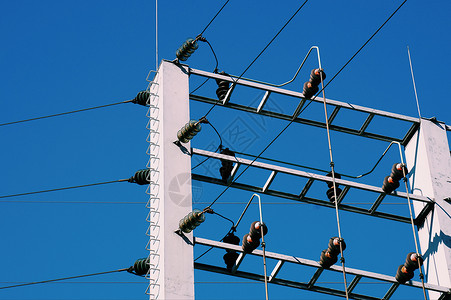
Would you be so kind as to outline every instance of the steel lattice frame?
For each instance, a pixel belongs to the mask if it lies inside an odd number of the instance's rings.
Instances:
[[[226,81],[232,83],[228,93],[224,99],[220,101],[198,95],[190,94],[190,99],[196,101],[215,105],[219,104],[228,108],[322,128],[326,128],[326,123],[298,117],[298,113],[305,107],[307,101],[301,93],[250,80],[239,79],[195,69],[190,68],[188,74]],[[388,142],[398,142],[405,147],[418,130],[421,122],[416,118],[360,106],[344,102],[316,97],[312,102],[325,103],[334,108],[328,118],[331,130]],[[335,204],[331,202],[312,198],[306,196],[314,181],[332,182],[330,177],[278,166],[240,158],[235,158],[199,149],[193,149],[191,154],[236,162],[232,175],[235,174],[240,165],[251,165],[255,168],[270,170],[271,174],[263,185],[257,186],[234,182],[230,186],[236,188],[269,195],[333,208]],[[345,297],[344,291],[331,289],[315,285],[316,281],[324,270],[317,262],[274,253],[267,253],[267,257],[279,260],[270,278],[271,283]],[[339,179],[335,182],[345,187],[338,198],[339,209],[407,223],[410,223],[410,218],[378,211],[379,207],[386,195],[381,188]],[[389,299],[400,285],[394,277],[360,270],[347,268],[347,273],[355,276],[348,287],[351,299],[363,299],[367,300],[380,299],[374,297],[352,293],[361,278],[369,278],[384,281],[392,284],[382,299]],[[285,262],[295,263],[317,268],[315,273],[308,283],[302,283],[276,278],[277,273]],[[409,128],[403,136],[385,135],[369,132],[368,127],[376,116],[410,124]],[[292,194],[281,191],[271,190],[270,185],[278,173],[283,173],[295,176],[307,178],[307,182],[299,194]],[[231,91],[239,85],[260,90],[266,92],[257,107],[243,105],[230,102]],[[298,102],[296,110],[290,115],[264,108],[271,93],[290,96]],[[351,188],[363,190],[377,195],[370,210],[341,203]],[[332,124],[338,114],[342,110],[354,111],[366,114],[365,120],[358,129]],[[403,198],[409,196],[411,200],[423,203],[424,207],[416,216],[415,223],[421,226],[428,215],[434,207],[435,200],[427,197],[399,192],[395,192],[390,195]],[[223,268],[215,266],[195,263],[195,268],[259,281],[263,281],[262,275],[239,271],[230,272]],[[241,252],[241,247],[203,239],[196,238],[196,243],[216,248],[228,249]],[[451,289],[426,283],[425,287],[429,291],[439,293],[439,300],[451,299]],[[200,174],[192,174],[192,179],[222,185],[229,185],[221,180]],[[421,288],[421,282],[410,282],[405,285]],[[330,271],[343,272],[340,266],[331,266]],[[245,256],[241,254],[237,261],[237,266]],[[451,131],[451,126],[443,124],[446,131]],[[252,254],[262,256],[261,251],[256,250]]]

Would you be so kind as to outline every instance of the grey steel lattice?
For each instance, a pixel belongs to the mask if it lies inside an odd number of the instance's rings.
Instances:
[[[345,297],[345,292],[341,290],[324,287],[316,284],[317,280],[321,276],[322,272],[329,270],[333,272],[342,272],[342,267],[337,265],[330,266],[330,269],[324,269],[315,261],[266,251],[266,258],[278,261],[271,274],[268,279],[269,283],[328,294]],[[391,284],[389,288],[382,299],[389,300],[400,284],[391,276],[360,270],[346,267],[346,274],[354,276],[348,287],[349,298],[361,300],[375,300],[381,298],[353,293],[353,291],[362,278],[377,280]],[[308,283],[299,282],[279,278],[276,276],[285,263],[291,263],[316,268],[315,272]],[[195,262],[194,265],[195,269],[208,271],[233,276],[259,281],[264,281],[263,275],[253,273],[238,271],[239,266],[234,268],[231,272],[224,268]],[[241,253],[237,261],[245,258],[240,246],[194,237],[194,244],[209,246],[215,248],[234,250]],[[441,293],[441,300],[449,299],[451,296],[451,289],[435,285],[425,283],[425,289]],[[403,285],[422,289],[422,282],[410,281]],[[258,250],[254,250],[250,255],[262,256],[264,251]]]
[[[326,176],[265,163],[257,161],[253,162],[250,160],[237,157],[233,157],[204,150],[193,148],[192,151],[193,155],[198,155],[235,162],[237,164],[236,169],[241,165],[250,165],[254,168],[264,169],[272,171],[265,183],[260,186],[255,186],[234,182],[231,187],[288,199],[333,208],[335,208],[335,204],[328,201],[306,197],[308,191],[315,180],[326,182],[332,182],[332,178]],[[368,185],[340,179],[335,179],[337,184],[344,186],[343,191],[338,198],[339,204],[339,209],[387,219],[410,223],[410,218],[393,214],[381,212],[377,210],[386,195],[381,188]],[[278,172],[309,179],[299,194],[294,194],[270,189],[271,184]],[[374,201],[372,207],[368,209],[341,203],[346,196],[346,194],[351,188],[377,193],[377,197]],[[433,201],[426,197],[420,195],[410,194],[409,196],[411,200],[420,201],[427,203],[422,211],[415,220],[416,223],[420,223],[433,207]],[[212,177],[196,174],[192,174],[192,179],[222,185],[228,185],[224,181]],[[407,194],[403,192],[393,192],[390,195],[407,199]]]
[[[365,137],[389,142],[394,141],[400,142],[402,145],[406,145],[419,126],[419,119],[412,117],[370,108],[330,99],[326,99],[326,103],[334,108],[329,118],[330,129],[346,133]],[[265,94],[257,108],[230,102],[228,98],[220,104],[226,107],[285,120],[292,120],[293,118],[305,104],[307,100],[303,98],[303,94],[301,93],[247,80],[240,79],[234,82],[231,77],[189,68],[190,74],[197,75],[204,77],[223,80],[236,83],[233,86],[240,85],[265,91]],[[369,132],[366,131],[374,116],[379,116],[410,123],[410,128],[402,138],[394,136],[387,136]],[[285,114],[263,109],[266,101],[271,93],[279,94],[298,98],[300,101],[295,112],[291,115]],[[360,112],[366,114],[366,118],[359,129],[355,129],[347,127],[334,125],[333,122],[337,115],[341,109]],[[322,128],[326,128],[326,123],[297,117],[293,122],[300,123],[314,126]],[[191,94],[189,99],[211,104],[216,104],[218,100]],[[323,103],[323,97],[316,97],[312,102]],[[451,129],[448,125],[447,130]]]

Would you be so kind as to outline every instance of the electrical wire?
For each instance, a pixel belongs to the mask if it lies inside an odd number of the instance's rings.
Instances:
[[[29,195],[50,192],[65,190],[72,189],[87,187],[99,185],[110,184],[110,183],[125,182],[129,180],[127,179],[119,179],[121,180],[108,181],[104,182],[94,183],[82,185],[73,186],[58,188],[46,190],[37,191],[22,193],[15,194],[5,195],[0,196],[0,199],[13,197]]]
[[[213,73],[216,73],[218,69],[218,65],[219,65],[217,57],[215,52],[213,48],[209,42],[209,41],[202,37],[202,39],[201,40],[207,43],[209,46],[214,56],[216,63]],[[202,84],[201,84],[196,88],[192,91],[191,90],[190,95],[200,89],[202,86],[208,82],[210,78],[208,78],[204,80]]]
[[[223,145],[222,137],[221,136],[215,127],[208,121],[208,123],[213,129],[216,133],[217,134],[220,141],[220,143],[216,150],[215,149],[215,154],[218,150],[222,149]],[[193,170],[195,169],[207,161],[210,157],[208,157],[195,166],[190,169]]]
[[[407,1],[408,0],[404,0],[398,7],[386,20],[373,34],[358,50],[342,67],[330,80],[324,87],[325,89],[342,71],[358,54],[373,38],[398,11]]]
[[[232,223],[232,227],[236,226],[235,225],[234,222],[230,219],[226,217],[221,214],[217,213],[216,211],[212,211],[212,214],[218,215],[220,217]]]
[[[215,19],[221,12],[224,8],[229,2],[231,0],[227,0],[222,6],[219,10],[206,26],[199,35],[202,35],[207,29]]]
[[[134,100],[125,100],[127,101],[123,101],[109,104],[91,107],[77,110],[60,113],[49,115],[43,116],[27,119],[9,122],[5,123],[1,123],[0,126],[3,126],[15,124],[26,122],[43,119],[59,116],[70,114],[87,111],[116,105],[126,103],[132,102]]]
[[[235,81],[236,82],[244,76],[244,75],[250,68],[266,50],[278,36],[285,28],[298,13],[304,6],[309,0],[305,0],[302,4],[295,12],[285,23],[282,27],[270,41],[253,60]],[[214,107],[218,104],[220,100],[218,99],[209,110],[205,115],[206,116],[212,111]]]
[[[410,199],[408,183],[407,182],[407,174],[405,169],[403,166],[402,170],[403,176],[403,180],[405,184],[405,187],[407,199],[407,203],[409,208],[410,218],[412,230],[414,241],[416,252],[416,254],[420,256],[421,258],[421,254],[419,251],[419,247],[418,245],[416,232],[412,208],[412,203]],[[424,296],[424,299],[427,300],[427,298],[424,281],[424,275],[421,266],[422,266],[421,259],[417,259],[421,282],[422,282],[422,288]],[[402,153],[401,144],[398,142],[392,142],[398,144],[401,162],[402,165],[405,166]]]
[[[110,271],[102,272],[87,274],[74,276],[47,280],[34,282],[30,282],[19,284],[9,286],[1,287],[0,288],[1,289],[6,289],[19,287],[33,285],[38,284],[42,284],[47,283],[60,281],[72,279],[87,277],[100,275],[113,273],[127,271],[130,269],[128,268],[123,268],[125,269],[121,269]]]
[[[345,266],[345,260],[343,250],[341,229],[340,222],[339,214],[338,203],[337,187],[335,179],[335,165],[333,160],[333,156],[331,140],[330,134],[329,121],[327,110],[326,98],[325,93],[322,72],[319,72],[320,74],[321,83],[323,96],[323,100],[325,119],[327,136],[330,159],[330,164],[332,179],[334,197],[334,201],[336,214],[337,225],[339,238],[339,242],[341,258],[340,260],[342,264],[342,269],[344,281],[345,293],[346,299],[349,299],[348,289],[347,282]]]
[[[298,113],[293,118],[260,153],[252,161],[235,179],[228,184],[225,188],[211,203],[208,207],[209,208],[222,196],[239,177],[241,177],[244,172],[267,150],[294,121],[313,101],[343,70],[371,40],[396,13],[405,3],[408,0],[404,0],[401,4],[389,17],[373,34],[357,51],[343,66],[319,92],[306,104],[302,110]],[[217,101],[213,107],[218,103]]]
[[[18,203],[39,204],[138,204],[143,205],[141,204],[145,204],[148,202],[135,202],[115,201],[44,201],[40,200],[32,201],[26,200],[28,201],[16,200],[0,200],[0,203]]]
[[[414,91],[416,102],[419,118],[421,121],[421,115],[419,103],[416,86],[413,70],[412,62],[411,59],[409,46],[407,46],[407,50],[408,54],[410,68],[412,80]]]

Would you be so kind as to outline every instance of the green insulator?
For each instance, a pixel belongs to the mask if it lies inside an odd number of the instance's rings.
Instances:
[[[144,275],[148,273],[150,267],[149,266],[149,258],[142,258],[137,260],[136,260],[133,266],[133,268],[134,272],[138,275]]]
[[[195,209],[182,219],[180,220],[179,225],[179,229],[185,233],[189,233],[197,227],[203,222],[205,221],[205,214],[201,211],[197,209]]]
[[[185,61],[192,55],[197,48],[198,50],[198,45],[197,41],[191,38],[188,38],[179,48],[176,52],[176,57],[181,61]]]
[[[197,133],[201,131],[201,123],[195,120],[191,120],[183,126],[177,133],[177,137],[180,142],[184,143],[188,143]]]
[[[145,185],[150,183],[149,176],[149,169],[143,169],[138,171],[129,179],[129,183],[130,182],[136,183],[140,185]]]
[[[150,93],[148,91],[144,90],[142,91],[140,91],[137,95],[132,101],[133,103],[143,105],[143,106],[147,106],[147,103],[150,96]]]

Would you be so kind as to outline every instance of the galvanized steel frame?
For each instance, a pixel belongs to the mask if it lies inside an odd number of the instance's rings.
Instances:
[[[345,291],[315,285],[322,272],[326,270],[321,267],[318,262],[312,260],[286,255],[266,251],[265,256],[269,259],[277,260],[278,262],[274,268],[272,273],[268,280],[271,283],[284,286],[302,289],[343,297],[345,297]],[[370,300],[381,299],[381,298],[353,293],[353,291],[358,284],[361,278],[365,278],[390,283],[390,287],[387,291],[382,299],[386,300],[390,299],[400,285],[393,276],[385,275],[347,267],[345,273],[355,276],[348,287],[349,299]],[[304,283],[278,278],[277,274],[283,266],[284,263],[291,263],[316,268],[315,272],[308,283]],[[264,281],[263,275],[235,270],[231,272],[224,268],[216,266],[199,263],[194,264],[195,269],[208,271],[233,276],[259,281]],[[216,248],[232,250],[242,253],[240,256],[243,256],[242,250],[240,246],[219,242],[197,237],[194,237],[194,245],[202,245]],[[451,296],[451,289],[426,283],[424,287],[428,290],[441,293],[441,299],[446,299]],[[410,281],[403,285],[422,289],[422,282]],[[332,265],[328,270],[335,272],[342,272],[342,267],[337,265]],[[250,255],[262,256],[264,251],[258,250],[254,250]]]
[[[406,145],[419,126],[419,119],[417,118],[356,105],[331,99],[326,99],[326,103],[334,107],[329,119],[330,129],[346,133],[365,137],[389,142],[394,141],[400,142],[402,145]],[[311,101],[304,98],[302,93],[251,81],[242,79],[237,80],[231,77],[191,68],[189,70],[190,74],[196,75],[209,78],[224,80],[233,83],[233,86],[240,85],[265,91],[265,95],[257,108],[242,105],[228,101],[224,101],[221,105],[230,108],[291,121],[294,117],[294,122],[305,124],[322,128],[326,128],[326,123],[297,117],[297,112],[305,105],[306,101]],[[388,136],[367,132],[366,130],[375,116],[379,116],[411,123],[410,128],[402,138],[398,138],[393,136]],[[291,115],[284,114],[266,110],[263,108],[271,92],[272,93],[289,96],[300,99],[300,102],[295,112]],[[356,129],[332,124],[340,109],[344,109],[361,112],[367,114],[366,118],[360,128]],[[211,104],[218,103],[218,100],[191,94],[189,99]],[[323,103],[323,97],[317,97],[311,100],[312,102]],[[447,126],[447,130],[451,130],[451,127]]]
[[[312,173],[270,164],[264,163],[257,161],[253,162],[250,160],[237,157],[233,157],[209,151],[193,148],[191,154],[235,162],[238,165],[251,165],[255,168],[263,169],[272,171],[265,183],[261,187],[234,182],[231,187],[288,199],[333,208],[335,208],[335,204],[328,201],[306,197],[307,192],[315,180],[326,182],[332,182],[332,178],[327,176]],[[340,179],[335,179],[336,184],[344,186],[343,191],[338,198],[339,204],[339,209],[382,218],[409,223],[411,218],[392,214],[376,211],[387,194],[383,192],[382,188]],[[277,173],[283,173],[309,179],[298,195],[275,190],[271,190],[270,186]],[[346,196],[346,193],[352,188],[373,192],[379,194],[370,209],[366,209],[359,207],[341,203]],[[409,195],[411,200],[427,203],[422,212],[417,217],[416,222],[421,222],[423,217],[432,209],[434,202],[429,198],[419,195]],[[222,185],[228,184],[219,179],[199,174],[192,174],[192,179]],[[407,194],[403,192],[394,192],[390,195],[407,199]]]

